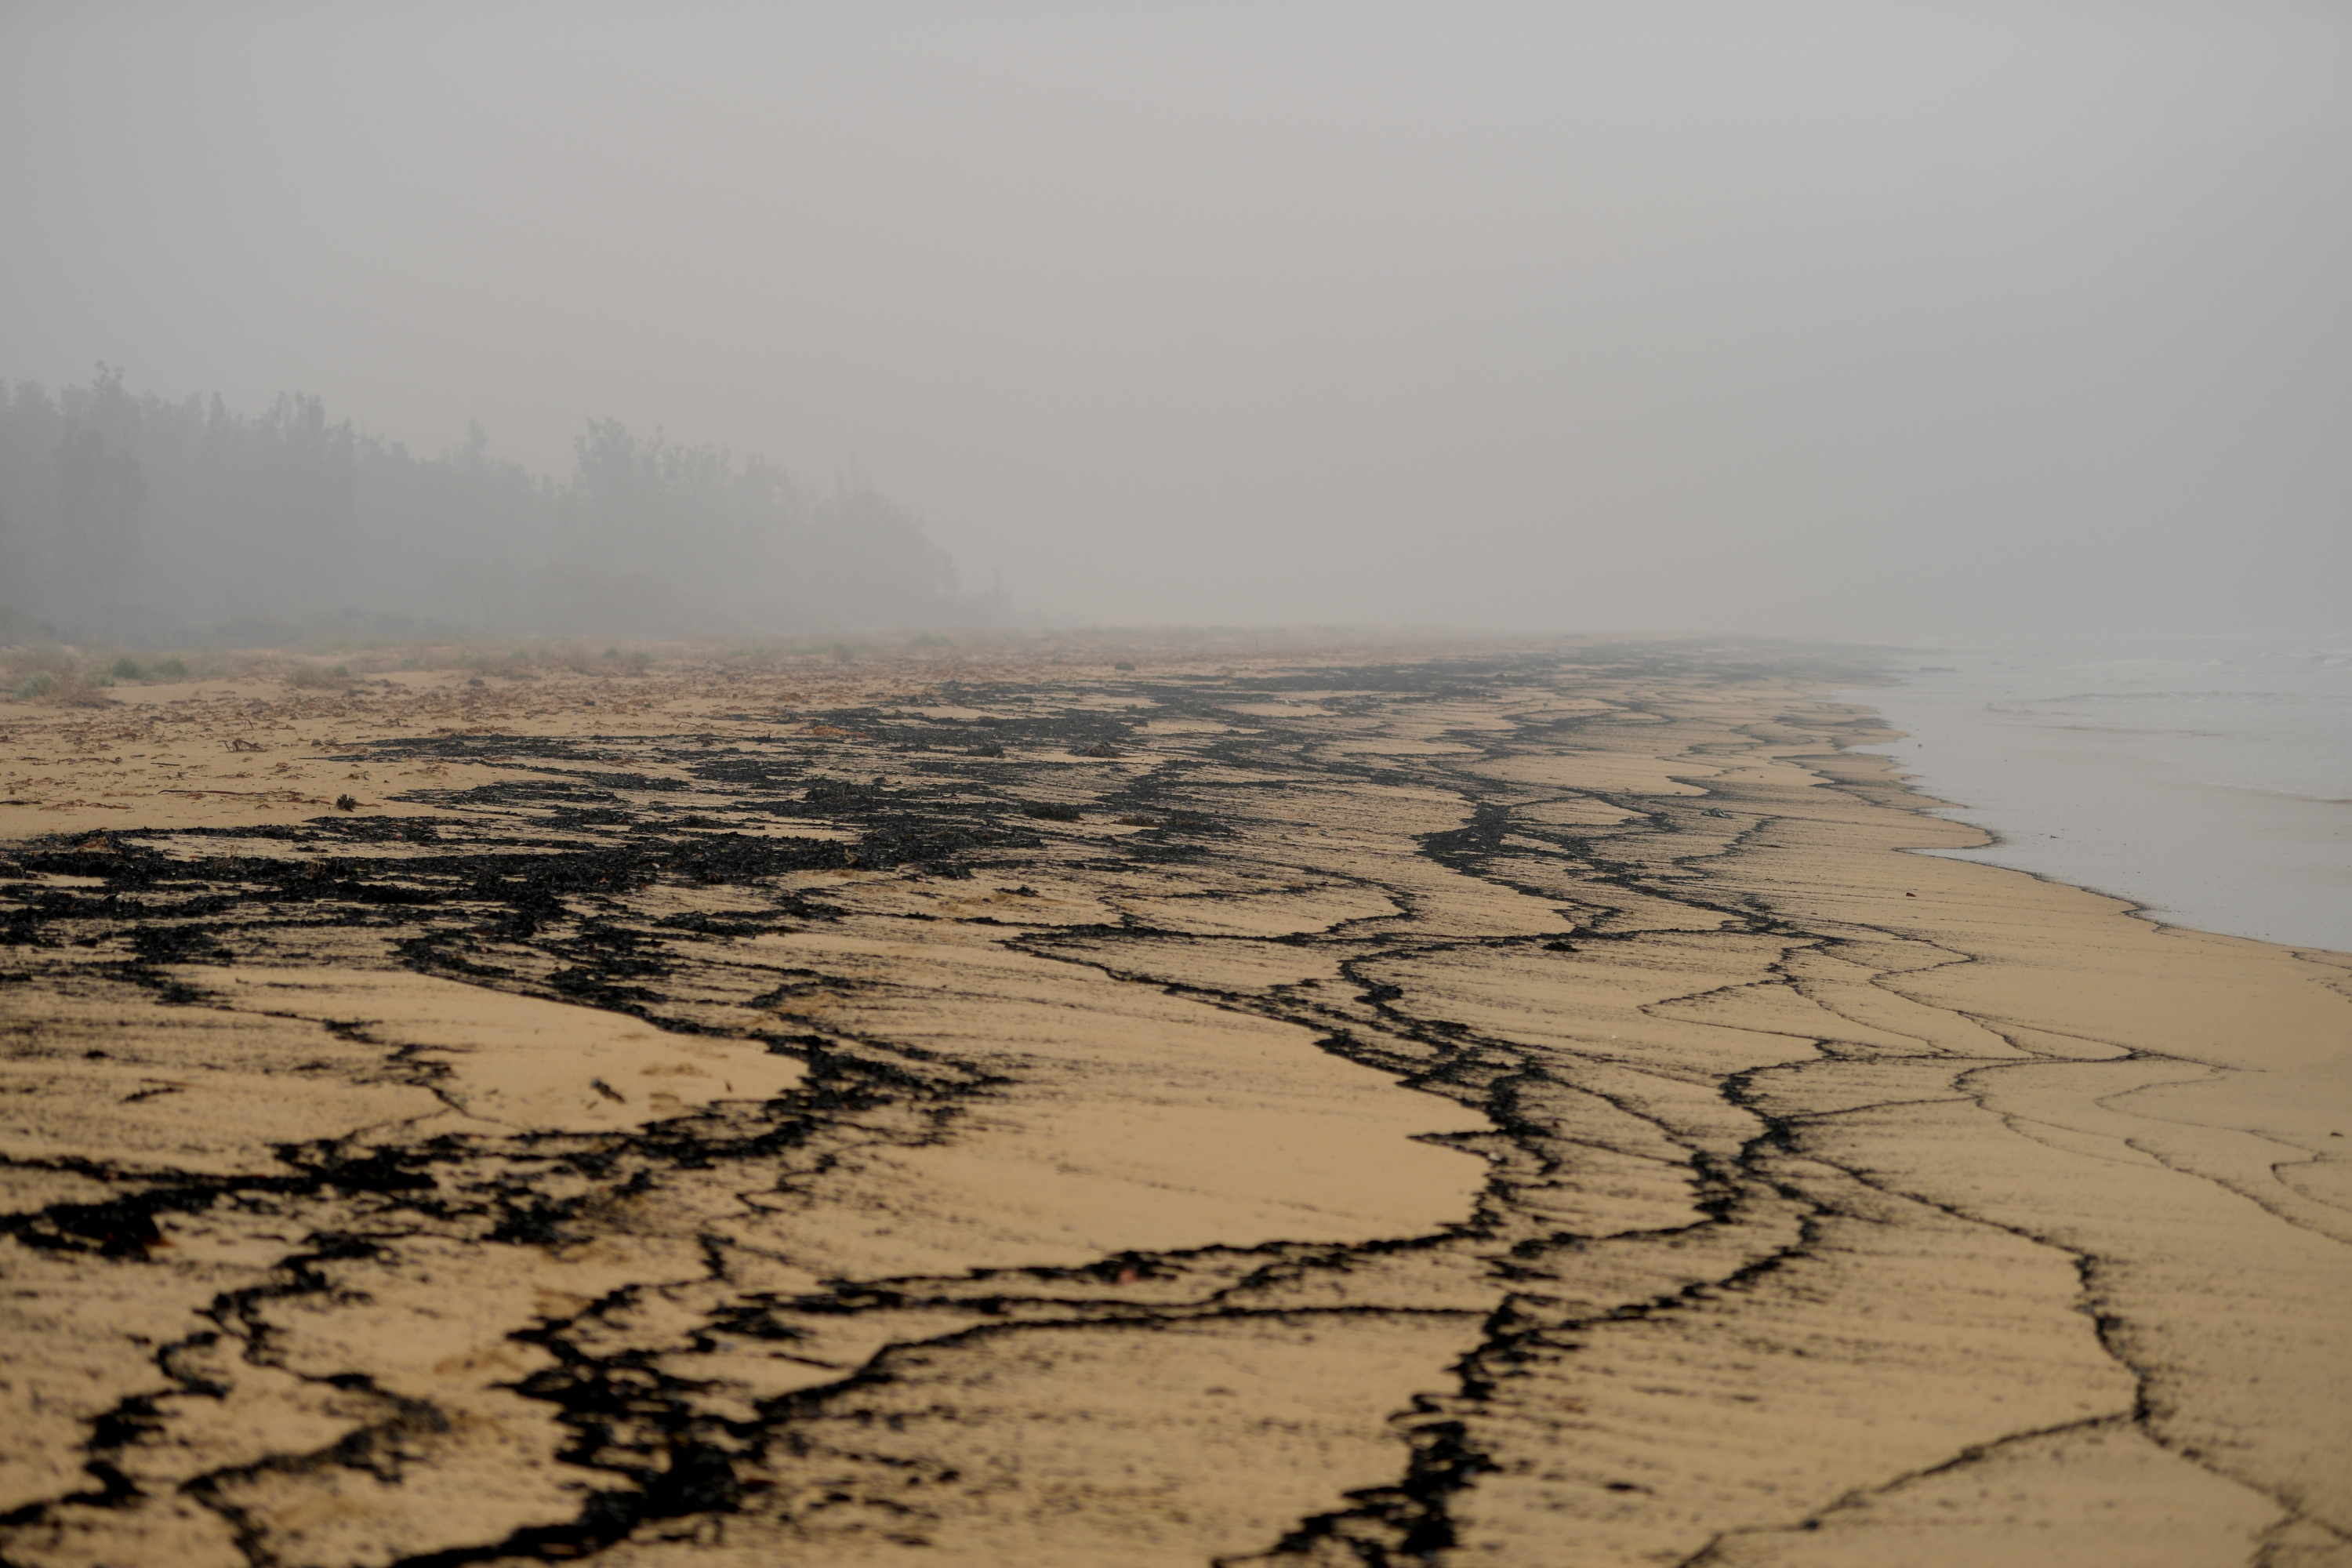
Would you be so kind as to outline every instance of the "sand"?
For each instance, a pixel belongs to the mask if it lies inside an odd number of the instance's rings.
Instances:
[[[122,689],[100,710],[0,701],[0,1555],[15,1564],[2352,1564],[2352,958],[2158,927],[2111,900],[1997,868],[1902,852],[1978,842],[1854,746],[1888,738],[1866,709],[1812,695],[1851,676],[1802,651],[1602,646],[1234,652],[1078,646],[784,663],[681,655],[635,677],[412,672],[327,692],[262,683]]]

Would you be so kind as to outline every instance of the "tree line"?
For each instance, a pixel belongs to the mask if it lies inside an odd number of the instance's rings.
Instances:
[[[131,641],[249,640],[333,626],[351,631],[655,636],[930,625],[975,617],[989,607],[958,595],[952,564],[909,514],[861,481],[820,492],[764,458],[635,435],[615,420],[589,421],[566,478],[545,478],[490,454],[478,426],[462,447],[428,458],[330,418],[319,397],[286,395],[255,416],[230,412],[217,395],[174,401],[125,388],[121,371],[101,364],[90,382],[52,394],[34,384],[0,384],[0,605],[81,636]]]

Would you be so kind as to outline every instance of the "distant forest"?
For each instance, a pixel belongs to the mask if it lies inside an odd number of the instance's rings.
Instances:
[[[91,382],[51,394],[33,384],[0,384],[0,606],[48,622],[69,636],[149,644],[265,640],[321,631],[388,636],[461,633],[652,636],[924,626],[986,618],[989,605],[958,596],[952,564],[909,515],[861,482],[821,493],[766,460],[635,436],[616,421],[589,421],[567,478],[552,480],[489,455],[478,426],[463,447],[428,458],[331,419],[318,397],[284,395],[258,416],[232,414],[217,396],[173,401],[125,390],[121,373],[101,365]]]

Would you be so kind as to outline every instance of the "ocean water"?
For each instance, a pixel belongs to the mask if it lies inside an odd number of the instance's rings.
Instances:
[[[2178,637],[2012,644],[1927,651],[1897,660],[1895,683],[1832,694],[1875,709],[1907,738],[1867,750],[1893,757],[1919,789],[1954,805],[1940,814],[1993,831],[2000,841],[1985,849],[1938,853],[2015,868],[2127,899],[2163,922],[2337,952],[2352,952],[2352,633],[2308,637]]]

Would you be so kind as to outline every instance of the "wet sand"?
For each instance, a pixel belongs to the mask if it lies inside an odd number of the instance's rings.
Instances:
[[[257,682],[131,689],[94,710],[0,701],[0,1556],[16,1564],[2352,1564],[2352,958],[2153,926],[2111,900],[1997,868],[1900,852],[1979,842],[1852,746],[1889,738],[1867,710],[1808,696],[1844,672],[1796,650],[1553,646],[1476,650],[1129,648],[763,665],[685,658],[635,677],[408,672],[329,692]]]
[[[2282,943],[2352,952],[2352,651],[2247,637],[2114,639],[2095,646],[2021,643],[1924,656],[1950,662],[1902,671],[1896,683],[1853,695],[1909,736],[1885,748],[1921,790],[1967,805],[1944,815],[1997,833],[1997,844],[1958,854],[2127,898],[2164,922]]]

